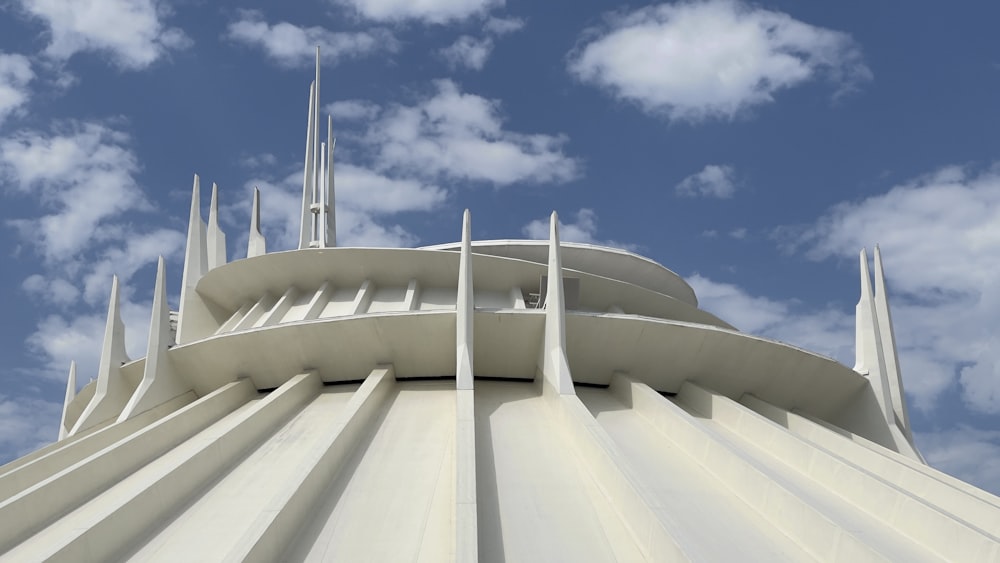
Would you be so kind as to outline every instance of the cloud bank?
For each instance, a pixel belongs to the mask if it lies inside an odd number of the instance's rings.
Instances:
[[[871,77],[858,45],[848,34],[815,26],[799,21],[784,13],[768,10],[733,0],[706,0],[658,5],[609,15],[604,26],[585,33],[578,46],[569,56],[568,71],[582,82],[599,87],[618,99],[634,103],[647,112],[677,120],[696,121],[711,118],[731,119],[755,107],[772,102],[779,91],[824,77],[835,86],[835,96],[850,91]]]

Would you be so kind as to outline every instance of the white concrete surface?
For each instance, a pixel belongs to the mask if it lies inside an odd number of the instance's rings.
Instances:
[[[0,468],[0,560],[5,561],[530,561],[1000,561],[1000,499],[927,466],[913,444],[880,253],[876,246],[874,291],[864,251],[857,327],[858,371],[806,350],[744,333],[699,308],[693,291],[679,276],[655,262],[623,250],[559,242],[558,217],[552,213],[549,241],[472,241],[469,211],[462,218],[462,242],[418,249],[336,248],[332,121],[328,116],[326,143],[319,142],[319,53],[310,93],[299,250],[268,254],[260,230],[260,201],[255,191],[247,259],[227,263],[225,237],[218,226],[218,190],[213,186],[208,225],[202,220],[199,178],[194,179],[176,342],[172,339],[164,263],[158,265],[147,357],[128,362],[114,279],[98,378],[76,391],[75,368],[69,372],[59,440]],[[579,283],[579,302],[567,304],[563,279]]]

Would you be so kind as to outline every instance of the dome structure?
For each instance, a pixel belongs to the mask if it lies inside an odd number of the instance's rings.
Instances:
[[[158,266],[146,358],[126,357],[116,279],[113,284],[98,377],[77,394],[75,365],[70,371],[59,441],[0,468],[0,560],[21,561],[585,561],[762,560],[1000,560],[1000,499],[928,466],[913,443],[879,249],[874,250],[874,289],[866,251],[861,252],[861,295],[857,310],[857,362],[853,368],[801,348],[744,333],[699,307],[695,293],[681,277],[649,259],[623,250],[560,241],[558,217],[552,213],[549,241],[471,241],[470,212],[465,211],[459,243],[409,249],[337,247],[332,133],[319,140],[319,64],[310,99],[299,249],[269,253],[259,227],[260,199],[255,192],[247,259],[227,263],[225,236],[218,224],[218,192],[213,186],[208,224],[202,219],[199,178],[195,176],[179,312],[169,311],[164,260]]]

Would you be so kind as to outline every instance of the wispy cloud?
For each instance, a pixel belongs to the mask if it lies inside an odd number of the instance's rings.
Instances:
[[[99,122],[65,122],[56,124],[49,130],[18,130],[0,142],[0,178],[8,197],[22,199],[39,210],[38,214],[9,220],[25,247],[41,259],[41,272],[26,273],[20,289],[37,304],[40,317],[26,344],[41,361],[34,373],[61,380],[71,359],[77,360],[82,379],[96,371],[111,276],[117,274],[121,278],[128,347],[132,354],[143,353],[150,305],[136,298],[129,283],[135,274],[154,262],[157,256],[177,257],[184,243],[184,234],[149,220],[155,209],[137,179],[141,166],[131,145],[129,134]]]
[[[495,46],[496,38],[522,29],[525,24],[524,20],[515,18],[489,18],[483,26],[483,36],[475,37],[471,35],[462,35],[451,44],[438,52],[452,69],[464,68],[474,70],[481,70],[485,65]]]
[[[919,433],[915,436],[927,461],[933,466],[968,482],[973,483],[995,494],[1000,494],[1000,430],[985,430],[967,426],[960,426],[952,429],[933,432]]]
[[[365,100],[342,100],[331,103],[325,106],[325,113],[329,114],[336,120],[346,120],[350,121],[359,120],[367,120],[372,119],[378,115],[381,110],[378,104]]]
[[[582,208],[574,214],[570,214],[571,222],[564,222],[562,218],[559,219],[559,230],[560,240],[564,242],[575,242],[620,248],[631,251],[638,251],[638,245],[609,240],[600,239],[597,235],[598,230],[597,215],[592,209]],[[546,217],[532,221],[522,228],[522,232],[528,239],[548,239],[550,235],[550,219]]]
[[[702,170],[685,178],[675,186],[675,191],[679,196],[688,197],[705,197],[723,199],[731,198],[735,194],[737,186],[734,167],[727,165],[721,165],[711,164],[705,166]]]
[[[259,11],[242,11],[238,20],[229,23],[225,36],[234,42],[261,49],[267,57],[283,67],[308,67],[314,60],[316,47],[320,46],[324,64],[335,64],[346,58],[359,57],[382,51],[393,52],[398,48],[398,43],[389,30],[379,28],[349,32],[333,31],[317,26],[303,27],[286,22],[268,23]]]
[[[353,8],[359,15],[372,20],[388,22],[400,22],[408,20],[434,24],[442,24],[467,19],[471,17],[483,15],[493,9],[504,5],[505,0],[422,0],[417,2],[410,0],[334,0],[339,4]]]
[[[382,108],[378,119],[368,124],[361,140],[372,153],[372,168],[384,173],[402,176],[481,182],[502,186],[518,183],[560,183],[572,180],[581,174],[580,161],[564,153],[563,148],[568,139],[564,136],[535,133],[521,133],[506,129],[499,102],[461,91],[456,83],[449,80],[434,81],[434,92],[411,105],[395,104]]]
[[[772,338],[832,357],[845,364],[854,365],[854,319],[852,314],[831,308],[811,309],[793,300],[779,300],[752,294],[735,284],[718,282],[698,274],[686,278],[698,297],[700,307],[713,313],[745,332]]]
[[[135,156],[128,146],[129,138],[127,134],[96,122],[68,122],[58,124],[50,131],[20,130],[0,141],[0,177],[17,195],[39,199],[44,213],[40,217],[18,219],[11,222],[20,232],[25,242],[34,246],[50,262],[73,256],[96,240],[99,234],[98,228],[110,218],[128,210],[148,208],[150,204],[135,180],[139,165]]]
[[[856,42],[847,34],[814,26],[794,19],[786,14],[757,7],[734,0],[705,0],[651,6],[628,12],[609,14],[605,26],[585,32],[578,47],[569,55],[569,71],[580,80],[603,88],[616,98],[636,103],[645,111],[672,119],[694,121],[710,118],[733,118],[749,109],[772,101],[777,92],[823,76],[833,82],[837,93],[848,92],[871,76]]]
[[[445,202],[448,194],[443,188],[414,179],[389,177],[367,168],[346,163],[338,163],[335,168],[338,246],[368,246],[391,247],[410,246],[418,242],[418,238],[400,225],[392,223],[391,216],[404,212],[424,212],[434,210]],[[252,178],[244,184],[248,193],[255,186],[260,188],[262,203],[262,225],[270,249],[288,249],[297,247],[301,220],[302,172],[295,172],[276,180],[265,175]],[[249,210],[244,203],[229,206],[241,226],[246,224]]]
[[[859,248],[879,242],[884,257],[907,390],[915,394],[918,405],[930,406],[941,391],[958,382],[967,405],[982,412],[1000,413],[1000,350],[996,320],[1000,315],[1000,230],[1000,167],[979,171],[958,167],[950,167],[903,184],[883,194],[834,206],[813,225],[778,231],[778,235],[791,251],[801,251],[814,260],[833,258],[855,261]]]
[[[0,53],[0,125],[10,115],[20,110],[29,101],[29,83],[34,79],[35,74],[27,57],[17,54]]]
[[[478,38],[467,35],[463,35],[447,47],[441,49],[440,54],[452,68],[467,68],[475,70],[481,70],[485,64],[494,47],[493,39],[489,37]]]
[[[48,44],[43,53],[55,61],[64,61],[81,52],[95,52],[107,55],[120,69],[139,70],[146,68],[172,50],[184,48],[191,44],[191,39],[180,29],[167,26],[163,19],[171,13],[167,3],[150,0],[18,0],[23,12],[40,21],[48,28]]]
[[[0,452],[12,453],[16,456],[28,453],[57,439],[62,405],[33,396],[20,396],[16,397],[0,394]]]

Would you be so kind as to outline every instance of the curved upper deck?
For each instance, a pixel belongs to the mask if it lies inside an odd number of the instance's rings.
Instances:
[[[622,249],[582,243],[561,242],[562,267],[622,281],[672,297],[697,307],[698,303],[694,290],[676,273],[650,259]],[[548,258],[548,241],[503,239],[498,240],[472,241],[472,253],[504,257],[544,264]],[[459,251],[461,246],[460,242],[421,247],[425,249]]]

